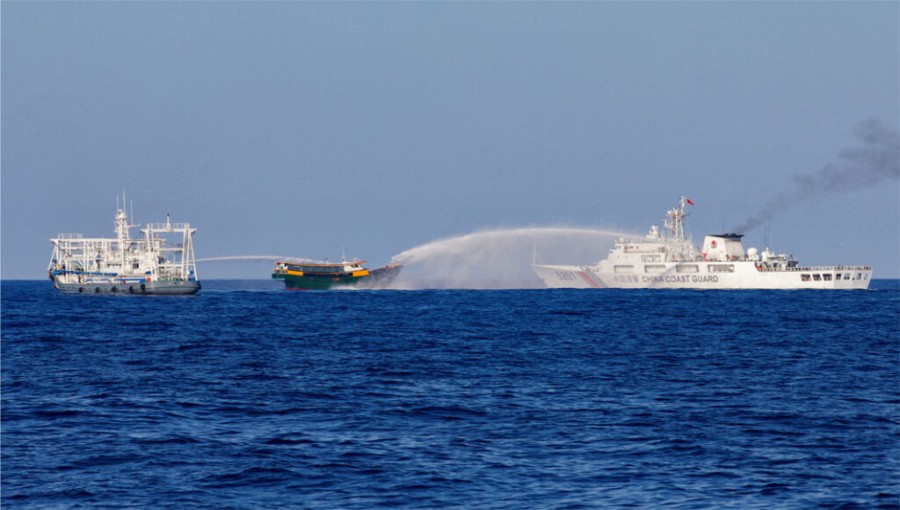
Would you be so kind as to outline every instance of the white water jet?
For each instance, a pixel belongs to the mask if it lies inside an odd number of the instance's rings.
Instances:
[[[394,256],[392,260],[405,266],[391,288],[404,289],[503,289],[542,288],[543,284],[531,270],[531,263],[566,264],[594,264],[605,257],[617,237],[630,236],[630,234],[599,229],[570,227],[526,227],[524,228],[485,230],[450,238],[436,240],[404,251]]]

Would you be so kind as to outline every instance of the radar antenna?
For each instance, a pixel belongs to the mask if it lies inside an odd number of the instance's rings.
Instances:
[[[684,235],[684,218],[688,215],[685,211],[685,207],[689,200],[683,196],[679,198],[679,204],[671,210],[667,212],[667,219],[664,223],[669,235],[670,240],[677,242],[682,242],[685,240]]]
[[[695,249],[691,240],[685,238],[684,219],[688,214],[686,211],[686,204],[694,205],[688,197],[681,196],[677,206],[667,212],[667,219],[664,223],[668,236],[668,243],[674,250],[673,251],[678,260],[690,260],[694,258],[695,253]]]

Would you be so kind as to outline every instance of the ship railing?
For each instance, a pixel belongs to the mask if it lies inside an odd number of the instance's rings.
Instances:
[[[871,271],[873,267],[868,265],[860,266],[850,266],[846,265],[832,266],[817,266],[795,267],[787,267],[780,265],[777,267],[771,267],[764,265],[757,265],[757,269],[764,272],[768,271],[781,272],[820,272],[843,271]]]
[[[141,230],[165,231],[173,230],[188,230],[191,228],[189,223],[151,223],[146,225],[146,228]]]
[[[92,271],[76,270],[58,270],[53,273],[60,275],[74,275],[89,276],[112,277],[116,277],[120,276],[120,273],[114,272]]]
[[[856,271],[871,270],[871,266],[858,266],[841,265],[837,266],[816,266],[794,267],[785,268],[789,271],[805,271],[825,272],[832,271]]]
[[[59,233],[57,237],[57,239],[82,239],[83,237],[84,236],[80,233]]]

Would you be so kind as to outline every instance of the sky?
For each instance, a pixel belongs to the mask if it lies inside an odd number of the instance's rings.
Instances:
[[[365,258],[375,267],[434,241],[465,237],[467,249],[487,251],[500,236],[470,236],[483,231],[556,232],[549,244],[566,247],[565,233],[589,229],[642,234],[684,195],[694,202],[685,228],[699,241],[706,234],[745,228],[745,245],[791,253],[805,265],[872,264],[875,278],[900,278],[900,184],[897,177],[897,132],[900,127],[900,2],[34,2],[3,1],[0,5],[0,222],[0,278],[44,279],[51,252],[50,238],[67,231],[112,238],[117,196],[125,192],[137,224],[171,220],[194,225],[196,257],[285,256],[317,259]],[[272,259],[200,261],[200,278],[269,278]],[[540,255],[545,263],[593,263],[606,255],[574,248]],[[499,243],[486,258],[501,264],[511,245]]]

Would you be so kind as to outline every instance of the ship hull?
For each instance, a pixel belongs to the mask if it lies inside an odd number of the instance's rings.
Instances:
[[[187,295],[197,293],[201,288],[200,282],[195,280],[186,280],[139,282],[131,281],[103,282],[66,283],[54,278],[54,287],[63,293],[84,294],[126,294],[149,295]]]
[[[351,272],[334,274],[325,274],[305,273],[301,275],[278,273],[273,273],[272,278],[283,280],[287,290],[324,290],[344,288],[371,289],[386,289],[401,270],[401,266],[387,266],[355,275]]]
[[[533,265],[532,269],[548,288],[603,288],[607,287],[590,266],[546,265]]]
[[[752,262],[735,262],[726,263],[666,263],[661,268],[659,264],[645,266],[635,265],[626,272],[610,270],[602,264],[596,266],[534,265],[533,270],[548,288],[635,288],[688,289],[840,289],[848,290],[867,289],[871,280],[872,270],[867,266],[845,266],[794,268],[775,270],[760,269]]]

